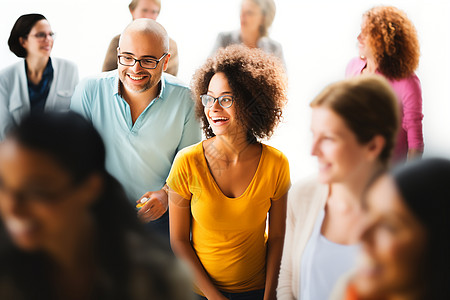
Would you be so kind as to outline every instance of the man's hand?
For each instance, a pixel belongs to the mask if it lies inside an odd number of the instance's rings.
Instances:
[[[164,189],[160,190],[146,193],[136,202],[137,204],[142,203],[143,205],[138,212],[138,217],[143,223],[147,223],[158,219],[167,211],[168,207],[168,198],[167,194]]]

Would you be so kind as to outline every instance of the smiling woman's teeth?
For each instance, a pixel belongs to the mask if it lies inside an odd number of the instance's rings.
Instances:
[[[229,118],[219,117],[217,118],[211,118],[214,122],[219,121],[227,121],[228,119]]]

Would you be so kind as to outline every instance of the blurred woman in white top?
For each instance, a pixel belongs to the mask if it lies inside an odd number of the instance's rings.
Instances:
[[[277,293],[278,299],[322,300],[328,298],[337,279],[352,268],[358,249],[358,241],[361,228],[362,212],[360,199],[367,182],[378,170],[386,168],[394,145],[399,122],[399,109],[395,94],[385,79],[380,76],[363,76],[335,83],[324,89],[311,104],[312,110],[311,130],[313,135],[312,155],[317,157],[319,166],[319,175],[305,180],[294,186],[289,196],[286,226],[286,234]]]

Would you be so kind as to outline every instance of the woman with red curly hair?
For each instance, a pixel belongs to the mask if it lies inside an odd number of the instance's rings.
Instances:
[[[387,78],[395,92],[401,105],[402,119],[392,162],[399,162],[421,156],[424,148],[422,128],[422,95],[420,82],[414,71],[418,68],[420,52],[416,29],[405,13],[395,7],[379,6],[368,10],[364,15],[358,40],[360,57],[354,58],[347,67],[346,76],[357,76],[361,74],[380,74]]]
[[[187,262],[193,270],[196,292],[200,299],[276,299],[276,289],[284,239],[287,193],[290,186],[290,174],[287,158],[278,150],[259,141],[271,136],[275,127],[279,123],[286,100],[286,85],[283,67],[280,61],[259,49],[251,49],[237,44],[220,50],[195,73],[193,80],[193,92],[196,103],[197,116],[201,121],[206,140],[184,149],[177,154],[167,181],[169,187],[170,235],[172,249],[176,255]],[[266,232],[266,221],[268,215],[268,236]]]

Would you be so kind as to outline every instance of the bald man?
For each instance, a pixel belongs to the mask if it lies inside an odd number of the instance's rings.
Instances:
[[[127,26],[121,36],[117,50],[118,69],[81,81],[75,90],[71,103],[71,109],[81,114],[91,121],[103,138],[106,148],[106,168],[123,186],[130,200],[134,205],[138,202],[143,204],[138,213],[139,218],[153,229],[168,237],[168,200],[165,182],[176,154],[183,148],[198,142],[201,138],[200,127],[195,118],[194,103],[191,98],[189,88],[171,75],[163,73],[167,68],[170,57],[168,51],[169,39],[165,30],[159,23],[150,19],[137,19]]]
[[[132,16],[132,19],[135,20],[141,18],[147,18],[151,19],[156,20],[160,13],[161,9],[161,0],[131,0],[129,6],[129,10]],[[108,48],[103,65],[102,71],[109,71],[117,69],[118,66],[116,52],[120,38],[120,34],[112,39]],[[169,38],[169,49],[171,56],[167,70],[164,71],[172,75],[177,76],[179,64],[178,48],[176,43],[173,39]]]

